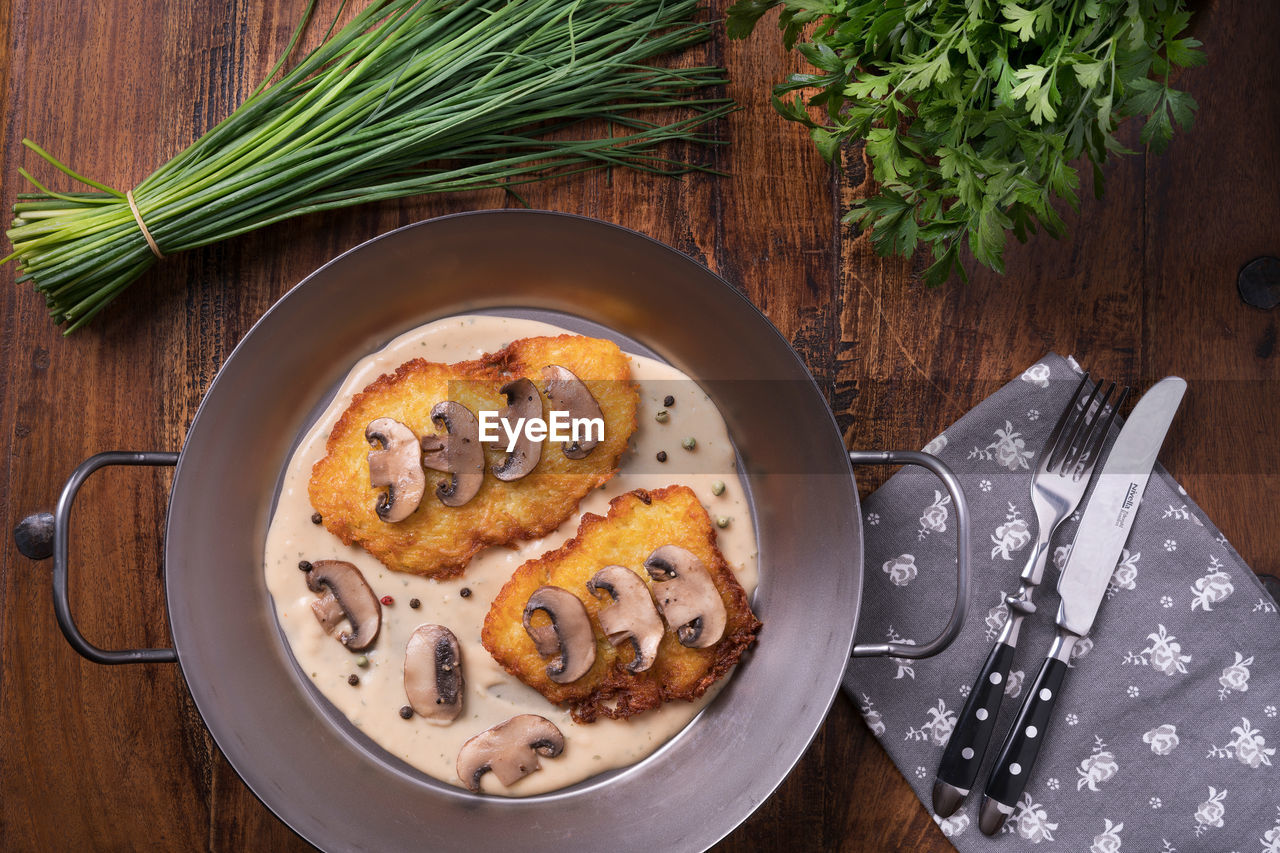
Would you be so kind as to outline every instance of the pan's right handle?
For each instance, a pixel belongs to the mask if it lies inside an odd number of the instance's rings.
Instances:
[[[116,452],[99,453],[79,465],[67,481],[59,498],[54,514],[39,513],[26,517],[15,530],[15,539],[21,552],[34,559],[45,559],[50,553],[50,539],[53,559],[53,587],[55,611],[60,628],[73,649],[88,660],[104,665],[159,662],[174,662],[178,659],[174,649],[144,649],[104,650],[88,641],[79,630],[70,611],[68,587],[68,544],[71,508],[77,493],[89,476],[100,468],[110,465],[168,466],[177,465],[179,454],[168,452]]]
[[[935,474],[943,483],[953,502],[958,543],[957,558],[957,586],[955,602],[948,624],[936,638],[924,645],[910,645],[901,643],[857,644],[852,651],[852,657],[892,656],[918,659],[936,655],[948,647],[960,633],[967,614],[970,582],[969,562],[970,524],[968,506],[959,481],[949,467],[936,457],[926,453],[915,451],[849,451],[849,458],[854,465],[894,465],[907,464],[923,467]]]

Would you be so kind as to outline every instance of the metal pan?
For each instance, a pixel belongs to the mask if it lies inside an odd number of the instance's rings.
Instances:
[[[340,256],[307,278],[271,308],[236,347],[213,382],[179,453],[110,453],[92,457],[73,474],[61,495],[53,525],[55,604],[60,625],[76,651],[101,664],[177,660],[209,730],[237,772],[269,808],[308,841],[331,850],[692,850],[707,848],[735,828],[778,786],[805,750],[831,705],[849,654],[924,657],[942,650],[958,633],[966,612],[968,557],[959,551],[957,598],[946,630],[924,646],[853,646],[863,574],[859,497],[849,464],[920,464],[937,473],[953,496],[959,542],[968,542],[968,511],[957,481],[936,458],[914,452],[847,452],[829,409],[800,359],[763,315],[724,280],[677,252],[634,232],[586,218],[541,212],[491,211],[430,220],[392,232]],[[727,419],[750,486],[758,532],[761,580],[753,605],[765,625],[758,645],[707,709],[671,743],[636,765],[551,794],[516,800],[476,796],[426,777],[381,750],[342,718],[298,671],[277,626],[262,574],[263,545],[280,473],[296,441],[354,362],[405,330],[444,316],[475,311],[548,312],[607,328],[627,347],[651,350],[701,382]],[[94,470],[110,464],[175,465],[165,536],[165,580],[174,649],[105,651],[89,644],[74,626],[67,601],[68,520],[77,489]]]

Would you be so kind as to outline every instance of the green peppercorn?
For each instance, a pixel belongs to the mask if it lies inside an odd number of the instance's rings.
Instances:
[[[666,423],[669,419],[669,413],[665,410],[661,410],[655,414],[655,420],[660,423]]]
[[[695,438],[691,436],[682,439],[682,447],[686,450],[691,451],[695,448],[697,443]]]
[[[726,491],[726,484],[722,481],[715,481],[711,488],[713,495],[720,496]]]
[[[355,660],[356,666],[363,668],[369,666],[369,660],[367,656],[363,655],[359,655]]]
[[[716,519],[716,526],[722,529],[728,527],[730,523],[729,517],[725,516],[718,516]]]

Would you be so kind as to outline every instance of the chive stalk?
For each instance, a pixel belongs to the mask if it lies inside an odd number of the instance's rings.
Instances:
[[[682,68],[651,62],[707,40],[710,22],[694,20],[699,0],[375,0],[275,81],[311,15],[311,1],[276,68],[238,109],[131,190],[141,218],[164,256],[203,246],[304,214],[411,195],[497,188],[514,193],[521,184],[606,167],[625,167],[667,176],[711,169],[668,154],[668,143],[718,144],[705,125],[733,109],[729,100],[705,92],[726,82],[722,68],[704,66]],[[45,296],[50,316],[69,333],[83,326],[157,261],[122,192],[78,173],[31,141],[22,142],[43,160],[92,191],[54,192],[22,168],[18,171],[38,192],[19,194],[8,233],[14,251],[0,263],[17,260],[24,280]]]

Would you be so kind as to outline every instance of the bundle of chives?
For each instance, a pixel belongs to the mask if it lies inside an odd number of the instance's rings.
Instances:
[[[714,67],[670,68],[645,62],[707,40],[710,25],[694,21],[698,0],[374,0],[276,82],[259,87],[236,111],[129,192],[121,192],[75,172],[26,139],[23,143],[56,168],[95,191],[66,193],[49,190],[23,169],[18,171],[40,192],[20,195],[9,236],[22,271],[18,281],[30,281],[45,296],[50,315],[69,332],[84,325],[162,256],[217,242],[294,216],[371,201],[419,194],[511,186],[611,165],[671,175],[703,168],[662,154],[665,142],[716,142],[702,133],[702,126],[732,109],[727,99],[700,95],[698,90],[725,83],[723,71]],[[588,118],[605,134],[581,139],[570,128]],[[294,47],[310,12],[309,6],[284,56]]]

